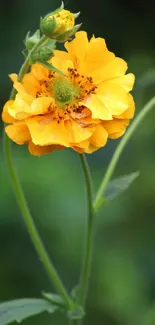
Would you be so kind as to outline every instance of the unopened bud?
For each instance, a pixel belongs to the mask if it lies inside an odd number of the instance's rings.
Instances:
[[[53,12],[45,16],[40,22],[40,26],[41,30],[47,37],[61,41],[65,41],[71,36],[74,34],[74,27],[76,32],[77,28],[78,25],[74,26],[75,24],[75,19],[78,17],[79,13],[75,14],[74,14],[69,11],[64,9],[63,4],[60,8]]]

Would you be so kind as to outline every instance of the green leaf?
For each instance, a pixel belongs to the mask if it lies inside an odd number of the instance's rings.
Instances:
[[[24,56],[26,58],[28,54],[28,50],[27,49],[23,49],[22,52],[22,53]]]
[[[97,204],[94,208],[95,212],[97,212],[101,206],[105,204],[108,201],[113,199],[122,193],[127,190],[134,180],[138,177],[140,173],[139,172],[135,172],[130,174],[122,176],[111,181],[107,186],[103,197],[99,200]]]
[[[1,303],[0,304],[0,325],[3,325],[11,323],[15,321],[19,323],[20,322],[25,319],[31,316],[41,313],[45,311],[52,313],[57,309],[57,307],[52,305],[51,303],[44,299],[26,298],[22,299],[18,299]]]
[[[60,307],[61,308],[65,308],[65,306],[64,302],[61,297],[57,294],[42,292],[43,297],[49,301],[53,303],[52,304]]]
[[[40,39],[40,31],[38,28],[35,33],[31,36],[30,37],[30,32],[29,30],[24,41],[24,43],[26,47],[26,48],[28,51],[32,49],[34,46],[34,45],[38,43]]]
[[[46,41],[46,43],[44,47],[46,46],[47,47],[54,50],[56,47],[56,41],[51,39],[48,39],[48,41]]]
[[[113,199],[128,189],[129,187],[133,182],[139,175],[141,173],[137,172],[136,172],[126,175],[120,177],[115,179],[110,182],[109,183],[105,191],[105,194],[103,199],[105,199],[105,201]]]
[[[72,297],[74,301],[76,301],[78,297],[80,287],[81,286],[77,285],[74,287],[73,288],[71,291],[71,297]]]
[[[39,60],[37,60],[37,62],[43,65],[48,69],[53,71],[62,75],[64,75],[64,73],[52,65],[50,63]]]

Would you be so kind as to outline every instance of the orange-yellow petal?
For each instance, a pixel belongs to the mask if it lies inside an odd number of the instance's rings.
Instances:
[[[56,57],[53,57],[52,61],[52,65],[61,71],[65,74],[67,73],[69,67],[70,68],[74,68],[74,65],[72,61],[70,60],[64,60],[64,61],[60,59],[61,58],[54,56]]]
[[[21,122],[18,122],[11,125],[6,126],[5,131],[10,139],[20,145],[25,143],[29,141],[31,138],[28,128],[26,124]]]
[[[81,153],[85,152],[84,148],[83,148],[76,146],[72,146],[71,148],[75,151],[81,154]]]
[[[49,61],[49,63],[52,63],[53,62],[53,58],[55,58],[55,57],[61,60],[62,61],[71,60],[71,59],[69,55],[70,54],[66,52],[66,51],[54,50],[54,55]]]
[[[8,112],[8,108],[13,104],[13,100],[10,100],[6,102],[3,108],[2,117],[3,122],[8,123],[14,123],[15,121],[15,120]]]
[[[91,75],[93,72],[99,69],[104,65],[104,66],[109,62],[115,58],[115,55],[107,49],[105,41],[103,38],[98,38],[92,37],[89,44],[85,61],[86,69],[87,73]]]
[[[19,82],[15,82],[14,85],[14,87],[17,91],[20,96],[27,104],[31,104],[34,98],[25,91],[23,84],[22,84]]]
[[[84,105],[91,110],[92,114],[92,118],[95,119],[111,120],[112,118],[112,114],[109,107],[107,107],[99,96],[94,94],[93,96],[93,94],[86,98],[82,104]]]
[[[98,150],[99,149],[101,148],[99,147],[97,147],[90,143],[88,147],[87,149],[86,147],[85,153],[90,154]]]
[[[10,74],[9,73],[9,78],[13,81],[11,82],[16,82],[17,81],[18,75],[14,73]]]
[[[120,85],[124,90],[128,92],[132,90],[134,84],[135,78],[134,74],[130,73],[125,75],[124,75],[120,77],[111,79],[105,82],[107,83]]]
[[[36,78],[32,73],[28,73],[27,75],[26,73],[23,79],[22,83],[26,92],[32,96],[35,97],[37,92],[38,91],[40,90],[40,86],[39,82]]]
[[[25,101],[23,99],[20,95],[17,94],[15,99],[11,107],[9,108],[8,109],[9,114],[13,117],[19,120],[25,119],[26,118],[30,116],[42,114],[47,113],[50,106],[53,102],[53,99],[50,97],[41,97],[34,99],[30,105]]]
[[[89,145],[90,140],[88,139],[90,138],[87,139],[77,143],[77,146],[82,149],[86,149]]]
[[[50,63],[55,67],[57,68],[64,73],[67,73],[68,68],[74,68],[74,65],[69,55],[70,54],[64,51],[55,50],[54,52],[54,56],[49,60],[49,64]]]
[[[124,75],[127,69],[127,64],[123,59],[116,57],[111,61],[109,61],[105,66],[104,64],[98,69],[93,71],[92,73],[92,77],[95,83],[97,84],[101,82],[109,80],[115,78],[117,78]]]
[[[48,145],[57,144],[62,146],[69,147],[69,145],[68,134],[65,125],[64,127],[64,123],[62,120],[59,124],[55,119],[54,121],[52,116],[35,116],[37,117],[33,117],[26,120],[32,139],[33,143],[36,145],[44,146]]]
[[[84,152],[88,154],[90,154],[99,149],[99,147],[96,147],[90,143],[89,144],[86,148],[82,148],[78,146],[73,146],[72,149],[77,152],[79,153],[83,153]]]
[[[133,118],[135,111],[135,104],[133,98],[131,94],[128,94],[128,104],[129,108],[123,113],[120,115],[115,116],[115,118],[120,119],[129,119]]]
[[[98,95],[98,96],[106,108],[109,109],[112,115],[118,115],[122,114],[125,110],[127,110],[129,106],[128,95],[123,88],[122,88],[118,85],[102,83],[103,84],[100,84],[97,91]]]
[[[89,138],[92,134],[94,130],[94,128],[92,127],[85,127],[79,126],[81,125],[77,123],[73,120],[69,120],[65,122],[65,124],[67,131],[69,139],[69,143],[70,141],[71,145],[73,145],[83,141]]]
[[[108,134],[105,128],[104,129],[104,125],[100,123],[96,125],[95,130],[93,134],[90,139],[90,143],[96,147],[102,147],[106,144],[108,136]]]
[[[12,117],[16,119],[21,120],[27,117],[28,115],[29,117],[30,105],[25,102],[21,97],[19,94],[17,94],[15,99],[10,107],[8,107],[8,112]]]
[[[85,71],[85,60],[89,43],[88,41],[87,34],[86,32],[82,31],[75,33],[75,37],[73,41],[65,43],[65,47],[74,63],[75,68],[78,69],[79,73],[84,73]]]
[[[86,151],[89,146],[89,142],[90,143],[89,139],[87,139],[85,140],[80,142],[75,145],[72,146],[72,143],[71,146],[76,152],[80,153],[85,152],[85,149]]]
[[[115,119],[111,121],[106,121],[103,123],[104,127],[108,133],[108,137],[112,139],[114,139],[118,138],[124,134],[127,126],[128,126],[129,122],[129,120],[121,120]]]
[[[31,72],[34,77],[38,80],[47,79],[49,74],[49,70],[44,66],[40,64],[36,63],[32,65],[31,68]]]
[[[44,114],[46,113],[50,110],[51,104],[52,106],[54,101],[52,97],[39,97],[35,99],[34,99],[31,105],[30,110],[31,115],[35,115]]]
[[[31,141],[29,141],[28,146],[28,148],[31,154],[35,156],[41,156],[49,153],[52,152],[52,151],[58,149],[56,150],[61,150],[64,148],[61,146],[56,145],[42,146],[36,145]]]

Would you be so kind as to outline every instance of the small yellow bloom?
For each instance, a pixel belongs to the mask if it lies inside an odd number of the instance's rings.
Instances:
[[[77,31],[81,25],[75,25],[75,22],[76,14],[73,14],[69,11],[62,8],[60,8],[54,12],[45,16],[40,22],[40,27],[44,35],[45,34],[48,38],[59,40],[63,42],[65,41]]]
[[[69,30],[73,28],[75,21],[73,14],[70,11],[63,9],[61,11],[53,15],[50,15],[47,19],[47,21],[55,19],[56,23],[56,27],[53,33],[53,35],[57,35]]]
[[[24,78],[22,83],[19,83],[15,74],[11,75],[17,94],[14,101],[9,101],[5,104],[2,115],[3,121],[10,124],[5,129],[7,134],[12,140],[18,144],[22,144],[27,143],[31,154],[39,156],[50,152],[55,149],[61,150],[65,147],[70,147],[80,153],[84,152],[91,153],[104,146],[109,138],[115,139],[123,135],[130,120],[133,117],[135,108],[133,99],[130,93],[134,83],[134,75],[130,73],[126,75],[127,66],[126,62],[120,58],[116,57],[113,53],[108,51],[104,39],[92,37],[89,42],[85,31],[77,32],[74,41],[64,43],[68,52],[55,50],[54,55],[49,62],[63,72],[64,76],[49,70],[45,67],[39,64],[32,65],[31,70]]]

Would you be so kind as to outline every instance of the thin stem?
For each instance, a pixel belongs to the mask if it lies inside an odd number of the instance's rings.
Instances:
[[[88,289],[90,270],[91,265],[92,245],[93,225],[94,214],[93,209],[93,192],[92,185],[91,176],[88,164],[86,158],[84,154],[81,154],[80,157],[81,163],[83,170],[85,178],[86,189],[87,191],[88,212],[87,224],[86,231],[86,240],[84,254],[84,258],[83,263],[80,280],[80,285],[78,297],[77,302],[80,305],[84,305],[85,303],[87,293]]]
[[[13,161],[12,159],[10,141],[6,135],[4,138],[4,144],[7,163],[14,189],[18,203],[20,209],[30,236],[36,250],[41,260],[55,287],[59,293],[62,297],[67,306],[67,307],[72,308],[72,304],[68,295],[58,275],[54,266],[50,260],[50,259],[45,249],[34,223],[30,212],[25,198],[15,169],[13,165]]]
[[[21,186],[14,166],[11,151],[11,141],[4,132],[4,149],[7,163],[10,175],[13,185],[17,200],[20,209],[30,236],[36,250],[49,276],[56,289],[63,299],[67,307],[71,310],[73,309],[73,303],[68,294],[57,272],[46,251],[38,232],[33,221],[33,219],[30,212]],[[28,71],[29,67],[29,56],[47,39],[43,36],[41,40],[34,46],[31,52],[26,59],[19,72],[18,79],[20,82],[23,78],[24,74]],[[15,89],[11,93],[10,99],[14,99],[16,94]]]
[[[153,97],[143,108],[132,123],[128,130],[120,142],[111,160],[105,175],[102,181],[98,191],[96,197],[94,201],[94,210],[97,211],[100,205],[100,202],[104,194],[106,188],[112,176],[115,169],[117,163],[124,149],[130,138],[141,122],[147,114],[155,105],[155,97]]]

